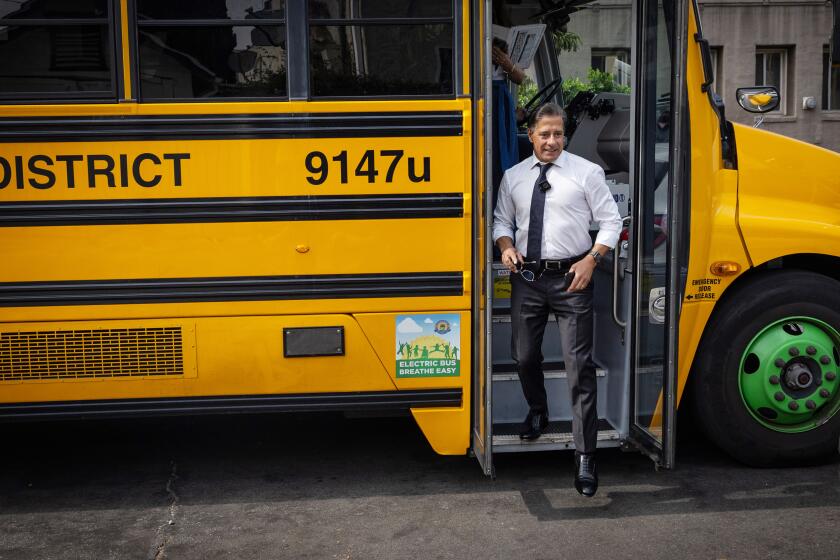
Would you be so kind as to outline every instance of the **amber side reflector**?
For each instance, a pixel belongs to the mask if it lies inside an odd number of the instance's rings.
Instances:
[[[731,276],[737,274],[741,268],[738,263],[729,261],[716,261],[710,267],[710,271],[713,275],[720,276]]]

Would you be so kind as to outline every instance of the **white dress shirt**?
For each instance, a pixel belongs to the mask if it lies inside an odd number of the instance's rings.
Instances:
[[[576,155],[563,151],[548,170],[546,178],[552,187],[546,192],[541,259],[567,259],[587,252],[593,247],[589,231],[591,222],[599,223],[599,230],[595,242],[613,248],[618,240],[622,224],[616,203],[606,183],[603,168]],[[531,202],[534,186],[540,172],[538,165],[543,162],[533,155],[506,171],[502,180],[494,213],[493,242],[504,236],[510,237],[521,254],[526,257]]]

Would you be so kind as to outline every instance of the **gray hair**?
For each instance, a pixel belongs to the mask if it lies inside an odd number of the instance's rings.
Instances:
[[[566,120],[567,122],[567,116],[564,110],[557,103],[549,102],[542,105],[535,111],[531,115],[528,124],[528,128],[533,130],[540,119],[547,117],[560,116],[563,120],[565,130]]]

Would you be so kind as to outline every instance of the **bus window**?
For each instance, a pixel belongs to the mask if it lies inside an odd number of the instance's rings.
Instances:
[[[12,99],[32,101],[81,98],[86,99],[114,100],[116,96],[113,66],[112,16],[108,0],[88,0],[71,3],[49,0],[38,0],[22,3],[3,2],[0,6],[0,99]]]
[[[173,2],[166,0],[139,0],[137,9],[141,98],[146,100],[210,98],[283,98],[287,96],[285,0],[224,0]]]
[[[386,3],[379,0],[363,0],[359,2],[347,2],[343,0],[309,0],[310,15],[311,19],[340,19],[361,18],[396,18],[437,17],[449,18],[452,14],[452,0],[426,0],[422,2],[418,2],[411,0],[392,0]]]
[[[310,30],[310,69],[312,97],[399,96],[453,95],[453,46],[454,42],[452,2],[439,0],[419,3],[401,1],[392,3],[366,2],[347,4],[335,1],[309,0]],[[409,19],[423,17],[423,23],[412,23]]]

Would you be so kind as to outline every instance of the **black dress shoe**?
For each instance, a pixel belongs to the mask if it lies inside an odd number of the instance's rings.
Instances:
[[[575,477],[575,489],[582,495],[586,497],[593,497],[597,491],[598,485],[598,479],[594,453],[582,454],[575,452],[575,459],[576,466]]]
[[[548,418],[546,413],[537,413],[535,414],[529,413],[524,422],[520,431],[520,439],[525,440],[533,440],[539,438],[548,424]]]

